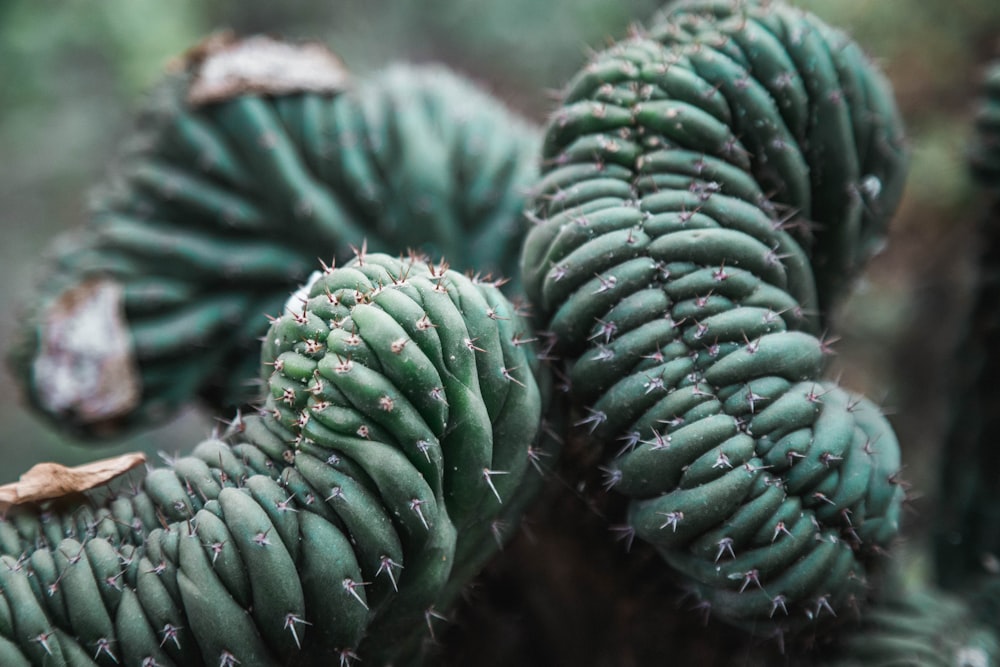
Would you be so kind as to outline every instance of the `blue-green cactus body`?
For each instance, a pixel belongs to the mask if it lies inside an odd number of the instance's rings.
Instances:
[[[58,251],[38,296],[14,362],[34,404],[65,427],[93,436],[156,420],[199,395],[213,407],[226,409],[255,400],[258,339],[268,327],[263,314],[278,314],[287,294],[305,279],[317,258],[346,260],[353,247],[396,253],[411,249],[454,260],[458,269],[515,278],[523,227],[523,197],[535,174],[536,130],[468,82],[440,67],[395,66],[355,84],[342,73],[338,85],[317,91],[240,89],[218,98],[191,99],[214,62],[211,54],[196,59],[152,93],[116,173],[96,196],[92,215],[78,239]],[[110,395],[103,405],[86,405],[96,386],[109,393],[110,371],[85,348],[63,361],[50,313],[65,313],[64,301],[82,300],[81,286],[99,281],[121,323],[109,327],[127,338],[120,350],[122,373],[135,388],[128,396]],[[76,370],[77,396],[54,399],[50,380],[62,369],[90,363],[96,370]]]
[[[566,367],[580,427],[608,453],[606,486],[629,497],[628,523],[635,534],[653,544],[719,617],[761,632],[794,628],[860,603],[867,593],[866,561],[889,544],[897,529],[902,491],[896,482],[900,454],[890,427],[873,404],[821,379],[828,346],[821,335],[831,305],[881,238],[899,196],[903,159],[899,120],[885,83],[848,39],[807,14],[780,6],[692,1],[672,5],[649,29],[600,53],[571,82],[546,131],[543,173],[531,204],[538,223],[529,233],[522,260],[525,288]]]
[[[542,395],[536,375],[539,370],[523,317],[492,283],[476,281],[442,266],[370,253],[316,276],[307,291],[299,292],[266,335],[263,371],[271,392],[260,414],[235,421],[223,437],[209,440],[131,485],[119,483],[114,491],[97,490],[89,502],[65,498],[45,507],[14,507],[0,524],[0,663],[7,665],[289,665],[412,664],[420,661],[431,615],[440,612],[508,538],[541,479],[531,460],[540,448],[551,454],[555,443],[540,438]]]

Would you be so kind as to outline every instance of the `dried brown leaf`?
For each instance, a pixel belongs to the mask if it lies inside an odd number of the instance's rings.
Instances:
[[[106,484],[118,477],[144,464],[146,460],[145,454],[136,452],[96,461],[76,467],[69,467],[50,462],[39,463],[31,468],[16,482],[0,486],[0,508],[39,502],[78,494]]]

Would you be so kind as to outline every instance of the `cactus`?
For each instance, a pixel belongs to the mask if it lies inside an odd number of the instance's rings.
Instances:
[[[963,601],[931,588],[909,589],[897,580],[884,599],[867,611],[860,627],[845,637],[843,645],[837,649],[838,658],[824,663],[834,667],[884,667],[910,665],[929,667],[967,667],[993,665],[1000,659],[1000,645],[995,634],[976,617],[975,610]]]
[[[1000,170],[1000,65],[1000,61],[990,68],[984,80],[982,101],[976,115],[974,134],[969,152],[970,172],[983,191],[981,195],[984,212],[976,227],[975,285],[971,309],[956,355],[958,363],[952,420],[945,445],[946,456],[941,458],[940,499],[935,539],[939,583],[954,591],[977,585],[983,575],[995,576],[1000,570],[1000,522],[996,500],[998,486],[993,472],[1000,463],[993,438],[998,427],[997,408],[1000,402],[992,381],[997,371],[997,356],[993,353],[999,342],[995,315],[1000,296],[996,267],[1000,264],[1000,237],[996,228],[1000,219]]]
[[[543,402],[525,321],[492,283],[477,282],[439,265],[361,253],[343,268],[328,268],[290,300],[288,311],[268,330],[263,358],[270,394],[259,415],[236,420],[224,435],[204,442],[138,482],[93,490],[89,503],[70,498],[12,508],[0,524],[0,665],[297,665],[402,664],[419,660],[428,628],[485,560],[504,543],[539,481],[538,457],[537,438]]]
[[[412,248],[461,261],[459,268],[515,277],[523,228],[523,194],[535,173],[536,130],[470,84],[440,67],[395,66],[355,85],[333,55],[316,45],[293,47],[262,38],[235,41],[215,37],[190,53],[183,67],[153,93],[116,175],[97,197],[92,216],[79,239],[60,245],[32,305],[13,364],[34,406],[64,427],[86,436],[101,436],[159,420],[198,395],[219,411],[255,400],[258,340],[266,330],[265,313],[276,313],[291,290],[304,280],[317,257],[349,258],[351,245],[395,253]],[[285,78],[268,78],[277,67]]]
[[[130,406],[124,415],[55,414],[91,435],[120,424],[135,425],[198,394],[216,404],[241,403],[253,325],[234,322],[255,309],[281,313],[264,336],[260,374],[268,389],[259,415],[245,418],[139,482],[13,509],[0,523],[0,664],[257,664],[418,664],[440,613],[505,542],[540,483],[540,460],[557,452],[557,439],[539,435],[541,418],[574,424],[568,489],[587,490],[597,459],[609,494],[595,503],[625,512],[622,535],[647,541],[697,599],[696,608],[760,635],[805,631],[810,641],[843,643],[829,664],[985,664],[1000,655],[991,625],[991,591],[968,606],[930,588],[913,592],[893,577],[876,601],[871,573],[897,533],[902,493],[896,437],[876,406],[823,378],[832,308],[880,242],[900,196],[905,158],[899,118],[885,83],[852,42],[813,17],[777,3],[679,0],[628,39],[597,55],[571,83],[547,128],[529,215],[534,221],[521,255],[523,283],[543,332],[535,333],[491,278],[468,278],[414,254],[408,261],[366,251],[408,246],[461,258],[471,267],[509,272],[519,236],[517,208],[534,137],[525,127],[519,139],[476,124],[484,144],[454,138],[448,101],[471,95],[459,83],[452,98],[408,72],[390,75],[371,97],[348,87],[324,54],[317,81],[220,81],[201,72],[216,46],[190,57],[185,73],[160,92],[171,112],[150,112],[146,133],[83,240],[61,255],[19,365],[43,399],[36,349],[94,326],[109,334],[95,355],[97,382]],[[168,223],[193,233],[176,237],[196,273],[172,267],[147,211],[182,213]],[[340,254],[351,244],[357,257],[343,268],[326,267],[283,304],[275,294],[304,273],[306,254]],[[546,405],[547,383],[531,348],[535,335],[550,341],[544,356],[557,361],[572,405]],[[471,203],[435,196],[455,184]],[[616,581],[646,581],[645,562]],[[621,603],[634,618],[654,596],[647,589],[642,604]],[[238,237],[240,265],[224,262]],[[824,635],[835,615],[844,633]],[[847,610],[862,615],[848,634]],[[730,632],[726,647],[750,639]],[[560,504],[548,519],[564,521]]]
[[[522,259],[525,290],[564,365],[579,426],[604,454],[605,486],[628,497],[628,531],[651,543],[720,619],[764,633],[793,630],[861,603],[868,593],[868,563],[894,539],[903,492],[898,483],[899,451],[892,430],[873,404],[821,379],[828,343],[822,335],[830,308],[880,240],[900,193],[905,161],[899,119],[887,87],[851,40],[807,14],[782,5],[695,0],[672,4],[651,26],[598,55],[569,83],[562,106],[549,121],[543,146],[543,173],[531,201],[537,224],[528,234]]]

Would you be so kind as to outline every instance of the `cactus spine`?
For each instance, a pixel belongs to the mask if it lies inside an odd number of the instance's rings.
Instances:
[[[896,483],[900,455],[891,428],[871,403],[821,379],[827,345],[821,336],[828,309],[878,242],[899,195],[903,160],[898,116],[887,88],[854,44],[813,17],[785,6],[693,0],[672,5],[649,29],[599,54],[568,84],[563,105],[549,121],[543,148],[543,173],[531,203],[538,223],[528,234],[523,257],[525,290],[564,359],[581,427],[606,451],[606,486],[629,497],[628,523],[635,534],[653,544],[720,618],[764,632],[795,628],[859,603],[866,596],[867,561],[895,535],[902,492]]]

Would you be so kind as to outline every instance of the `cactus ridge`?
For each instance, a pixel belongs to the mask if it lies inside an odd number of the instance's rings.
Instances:
[[[606,486],[629,497],[628,523],[635,534],[654,545],[718,617],[763,633],[800,627],[859,603],[866,595],[867,563],[893,539],[903,492],[898,483],[899,451],[891,428],[872,403],[820,378],[829,344],[821,336],[829,308],[879,241],[900,194],[904,156],[899,121],[889,91],[854,44],[810,15],[778,4],[693,1],[673,4],[651,27],[599,54],[571,81],[545,132],[543,172],[531,203],[537,225],[530,230],[522,257],[524,287],[564,364],[582,428],[607,451]]]
[[[553,443],[537,443],[542,405],[532,344],[521,337],[527,323],[492,283],[477,282],[442,266],[370,253],[316,276],[309,290],[297,293],[266,335],[264,372],[271,392],[260,414],[236,421],[221,437],[211,439],[137,483],[68,507],[16,508],[0,523],[0,663],[7,665],[314,665],[405,662],[420,655],[429,624],[509,536],[541,478],[532,458]]]
[[[15,363],[36,406],[86,435],[156,420],[199,395],[215,408],[227,410],[254,400],[258,342],[268,325],[260,315],[277,311],[289,292],[305,279],[317,256],[349,258],[351,245],[395,253],[414,248],[435,257],[449,256],[484,274],[515,276],[523,230],[523,196],[536,173],[537,131],[470,83],[440,67],[396,66],[338,92],[241,93],[221,102],[198,105],[186,101],[197,66],[173,76],[152,95],[116,173],[95,198],[92,216],[79,238],[59,250],[36,302],[42,306],[91,278],[109,279],[122,287],[121,301],[141,385],[141,402],[105,419],[46,404],[45,380],[32,376],[38,333],[32,330]]]

